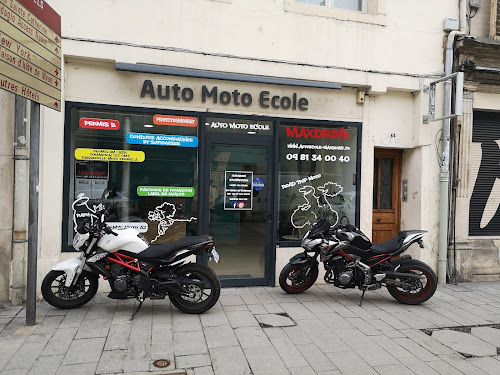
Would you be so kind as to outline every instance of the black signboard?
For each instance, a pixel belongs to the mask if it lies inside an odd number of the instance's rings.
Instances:
[[[252,210],[253,186],[253,172],[241,171],[225,171],[224,210]]]
[[[75,163],[75,177],[82,179],[99,179],[108,180],[109,172],[109,162],[105,161],[83,161],[77,160]]]

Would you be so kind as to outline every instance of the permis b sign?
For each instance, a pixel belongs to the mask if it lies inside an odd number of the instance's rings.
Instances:
[[[80,118],[79,123],[80,128],[94,129],[115,130],[119,130],[120,126],[120,122],[118,120],[104,119],[84,118]]]
[[[195,193],[194,187],[172,187],[150,186],[139,186],[137,189],[138,196],[176,197],[193,197]]]
[[[99,149],[77,148],[74,153],[76,160],[96,160],[107,161],[130,162],[143,162],[145,159],[145,154],[143,151],[121,150]]]

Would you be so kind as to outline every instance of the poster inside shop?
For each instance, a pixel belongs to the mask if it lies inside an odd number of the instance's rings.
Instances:
[[[75,177],[85,179],[100,179],[109,180],[109,162],[105,161],[89,161],[75,160]]]
[[[320,215],[327,218],[333,226],[339,223],[355,223],[356,190],[357,180],[356,170],[357,164],[357,147],[358,127],[340,123],[320,125],[298,124],[280,124],[280,215],[287,218],[284,225],[280,230],[281,235],[287,235],[293,232],[297,233],[296,229],[308,229],[317,219]]]
[[[253,172],[245,171],[225,171],[224,210],[252,210],[253,192]]]
[[[75,198],[82,193],[86,196],[92,199],[98,199],[102,197],[103,191],[107,188],[109,176],[109,162],[105,161],[85,161],[75,160]]]

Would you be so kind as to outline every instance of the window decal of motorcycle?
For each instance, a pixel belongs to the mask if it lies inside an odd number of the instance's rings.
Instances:
[[[336,225],[340,219],[338,213],[332,206],[331,199],[342,193],[343,187],[337,183],[329,181],[323,185],[316,188],[310,185],[303,186],[298,190],[301,192],[305,202],[297,207],[291,216],[291,223],[293,227],[298,229],[303,228],[308,225],[312,225],[318,219],[317,212],[321,211],[323,216],[331,218],[332,225]]]
[[[170,227],[176,222],[189,222],[198,220],[196,217],[191,217],[188,219],[184,219],[174,218],[177,210],[174,204],[165,202],[158,206],[153,211],[149,211],[148,216],[149,220],[160,222],[158,224],[158,235],[150,242],[155,242],[159,237],[163,236]],[[169,207],[165,210],[164,207]]]
[[[104,209],[104,205],[102,203],[96,204],[89,206],[89,200],[90,198],[86,196],[81,192],[77,197],[77,199],[72,203],[74,231],[76,232],[77,227],[79,223],[82,219],[89,218],[92,224],[98,218],[96,214],[100,210]]]

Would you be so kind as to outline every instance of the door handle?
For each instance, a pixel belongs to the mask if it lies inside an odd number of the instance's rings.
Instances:
[[[378,222],[379,222],[383,219],[379,218],[375,220],[377,221]]]

